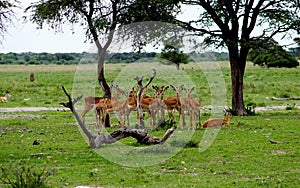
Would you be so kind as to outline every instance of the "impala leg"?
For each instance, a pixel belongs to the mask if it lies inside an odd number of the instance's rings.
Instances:
[[[179,127],[180,123],[180,116],[182,116],[182,120],[183,122],[182,127],[185,128],[185,115],[183,110],[179,107],[180,108],[177,108],[178,113],[179,111],[178,125]]]
[[[186,124],[185,113],[183,109],[180,109],[179,118],[178,122],[180,122],[180,121],[182,117],[182,123],[183,121],[182,125],[182,128],[185,128],[186,126]]]
[[[200,127],[201,127],[201,123],[200,114],[200,110],[199,110],[195,113],[197,113],[196,120],[197,121],[196,128],[199,126]]]
[[[190,128],[193,128],[193,122],[194,116],[194,112],[191,108],[191,110],[189,110],[190,120]],[[196,124],[196,126],[197,126],[197,125]]]
[[[101,114],[102,118],[101,116],[100,128],[100,132],[103,132],[104,128],[105,130],[105,125],[106,117],[107,113],[106,110],[101,108]]]
[[[123,128],[124,126],[122,118],[122,113],[120,112],[116,113],[118,114],[118,119],[120,127]]]
[[[100,120],[100,109],[94,108],[94,112],[96,123],[96,129],[100,129],[99,118]]]
[[[127,126],[130,127],[130,123],[129,119],[131,111],[129,108],[126,112]]]
[[[162,105],[160,108],[160,111],[159,122],[157,123],[161,124],[164,120],[165,113],[165,109]]]
[[[85,117],[86,113],[90,111],[93,107],[93,105],[89,105],[91,106],[85,106],[84,110],[81,115],[81,117],[84,124],[85,121]]]

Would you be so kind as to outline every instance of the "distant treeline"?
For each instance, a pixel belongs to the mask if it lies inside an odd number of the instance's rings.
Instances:
[[[30,52],[22,53],[15,53],[11,52],[9,53],[0,53],[0,64],[17,64],[30,65],[65,64],[79,64],[77,63],[86,64],[97,63],[97,53],[89,53],[85,52],[79,53],[34,53]],[[151,62],[154,58],[158,56],[159,53],[153,52],[144,52],[140,53],[132,52],[125,52],[121,53],[106,53],[106,63],[121,63],[144,62]],[[191,54],[191,61],[223,61],[228,60],[228,53],[222,52],[208,52],[206,53],[202,53],[195,56]]]
[[[26,64],[30,65],[53,64],[77,64],[80,60],[85,54],[83,53],[54,53],[56,54],[48,53],[34,53],[30,52],[22,53],[14,53],[10,52],[12,53],[5,53],[0,54],[0,64]]]

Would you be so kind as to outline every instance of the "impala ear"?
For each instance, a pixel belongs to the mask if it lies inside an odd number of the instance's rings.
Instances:
[[[190,91],[191,92],[196,88],[194,87],[192,87]]]
[[[185,89],[184,88],[184,84],[183,84],[178,88],[181,90]]]
[[[175,90],[176,92],[176,90],[175,86],[171,85],[170,86]]]

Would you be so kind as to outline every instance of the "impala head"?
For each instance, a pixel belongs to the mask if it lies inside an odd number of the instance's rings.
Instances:
[[[155,91],[156,94],[162,94],[160,93],[164,92],[164,86],[159,87],[154,85],[152,87]]]
[[[166,86],[162,86],[161,89],[162,89],[161,94],[162,98],[164,94],[164,92],[170,87],[168,86],[164,87]]]
[[[8,98],[12,96],[10,94],[9,91],[6,91],[5,97],[6,96]]]
[[[226,118],[232,118],[232,114],[230,112],[226,111],[225,114]]]
[[[184,85],[182,85],[178,87],[174,86],[175,85],[170,85],[173,89],[175,92],[179,94],[184,88]]]
[[[164,92],[170,87],[168,86],[164,87],[166,86],[157,87],[159,86],[152,86],[152,87],[155,91],[154,96],[156,97],[160,95],[161,97],[162,98],[163,98]]]
[[[137,92],[133,86],[131,90],[129,93],[129,97],[136,97],[136,94]]]
[[[118,94],[119,93],[125,95],[127,94],[125,94],[126,92],[125,91],[121,89],[118,85],[112,85],[112,88],[115,88]]]
[[[152,85],[152,88],[157,91],[159,90],[159,87],[155,85]]]
[[[195,87],[193,87],[190,89],[183,88],[186,92],[187,96],[190,97],[192,92],[194,91]]]

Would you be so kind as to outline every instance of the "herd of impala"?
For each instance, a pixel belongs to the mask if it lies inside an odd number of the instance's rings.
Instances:
[[[163,86],[159,87],[153,85],[154,92],[152,96],[146,95],[146,89],[142,91],[141,99],[140,102],[143,112],[147,113],[150,121],[149,120],[151,126],[156,126],[164,120],[166,111],[168,114],[169,118],[174,118],[174,112],[178,113],[179,121],[181,116],[182,120],[182,127],[186,127],[185,114],[189,114],[190,120],[190,128],[196,128],[200,123],[200,101],[198,98],[194,98],[190,95],[195,88],[187,89],[182,86],[177,87],[171,84],[171,88],[176,92],[176,96],[170,96],[164,97],[164,93],[170,86]],[[129,126],[129,116],[132,111],[138,111],[137,102],[137,92],[134,87],[128,92],[126,92],[119,88],[119,87],[112,84],[111,90],[115,90],[114,96],[112,98],[94,97],[90,96],[84,99],[85,105],[84,109],[81,115],[84,122],[86,113],[93,109],[97,123],[96,124],[98,128],[103,128],[106,120],[105,118],[110,117],[112,115],[116,115],[118,118],[120,127],[124,127],[127,120],[127,126]],[[125,96],[125,100],[119,100],[119,97],[121,94]],[[181,97],[181,92],[186,91],[186,97]],[[107,116],[108,113],[110,116]]]
[[[147,113],[150,120],[150,126],[156,126],[163,122],[165,117],[165,112],[167,112],[170,120],[174,118],[174,114],[177,110],[178,116],[178,123],[180,122],[180,118],[182,118],[182,127],[185,128],[186,124],[185,115],[189,113],[189,118],[190,128],[196,128],[201,125],[200,118],[200,99],[191,97],[194,87],[187,89],[182,86],[184,85],[178,87],[170,85],[176,93],[176,96],[169,96],[164,99],[164,93],[170,86],[163,86],[159,87],[153,85],[154,92],[152,96],[146,96],[146,89],[142,91],[140,103],[141,105],[142,111]],[[104,123],[107,117],[111,117],[113,115],[117,115],[121,128],[125,125],[127,119],[127,126],[130,126],[129,116],[132,111],[138,111],[137,102],[137,92],[133,86],[129,92],[125,92],[117,86],[112,84],[110,89],[115,91],[113,98],[95,97],[90,96],[84,99],[85,105],[84,109],[81,115],[83,121],[84,121],[86,113],[93,109],[95,115],[97,128],[102,129],[104,128]],[[202,126],[203,128],[212,127],[224,126],[228,125],[232,114],[226,113],[225,119],[209,119],[204,122]],[[4,97],[0,97],[0,102],[7,102],[9,97],[11,97],[10,93],[7,91]],[[125,96],[125,100],[118,100],[121,94]],[[181,92],[186,91],[186,97],[181,97]],[[137,119],[139,116],[137,112]]]

